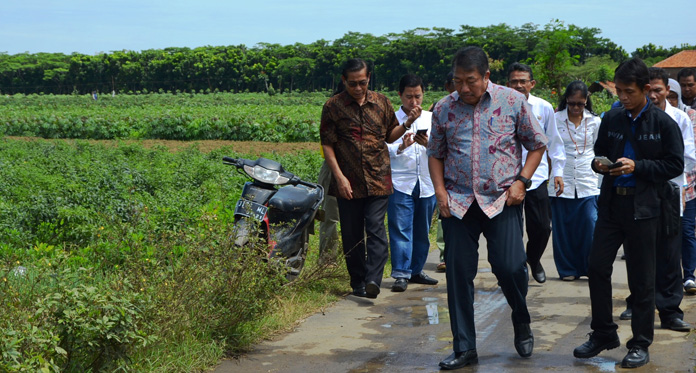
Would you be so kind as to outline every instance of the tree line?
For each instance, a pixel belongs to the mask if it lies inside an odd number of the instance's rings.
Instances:
[[[600,36],[601,29],[580,27],[555,20],[543,26],[528,23],[518,27],[502,24],[480,27],[462,25],[459,30],[444,28],[420,28],[379,36],[351,31],[335,41],[319,40],[309,44],[296,43],[292,45],[260,43],[250,48],[244,45],[154,49],[137,52],[125,50],[93,55],[52,53],[25,53],[10,55],[0,52],[0,93],[5,94],[82,94],[94,91],[124,93],[151,92],[279,92],[333,90],[339,81],[342,63],[349,58],[360,57],[372,64],[371,89],[396,89],[400,77],[406,72],[420,75],[428,87],[441,88],[454,54],[460,48],[467,45],[481,46],[491,58],[492,81],[505,81],[504,67],[513,62],[525,62],[532,66],[537,80],[541,86],[560,90],[570,79],[597,80],[610,79],[615,65],[629,56],[625,50],[608,39]],[[667,49],[648,44],[632,53],[646,59],[664,57],[694,46],[684,45]]]

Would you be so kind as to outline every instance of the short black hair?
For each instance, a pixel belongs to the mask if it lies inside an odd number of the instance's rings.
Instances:
[[[635,57],[621,63],[615,70],[614,82],[618,81],[625,84],[629,84],[636,83],[641,90],[644,86],[649,84],[650,79],[648,69],[644,62],[639,58]]]
[[[459,68],[465,71],[471,71],[476,70],[480,75],[484,76],[489,69],[488,57],[481,47],[472,46],[468,46],[457,51],[453,60],[453,70]]]
[[[349,73],[356,72],[366,69],[366,72],[369,77],[370,73],[370,68],[368,64],[362,59],[358,58],[350,59],[344,63],[342,73],[342,75],[345,79]]]
[[[414,74],[405,74],[400,80],[398,90],[399,94],[404,92],[405,88],[410,87],[415,87],[420,86],[423,92],[425,91],[422,79],[418,76]]]
[[[572,82],[567,86],[565,91],[561,98],[558,110],[561,111],[566,109],[567,105],[567,99],[572,96],[579,92],[586,99],[586,103],[585,107],[590,113],[594,114],[591,100],[587,85],[583,81],[577,80]]]
[[[693,79],[696,80],[696,68],[687,67],[680,70],[677,75],[677,81],[678,81],[682,78],[688,78],[689,76],[693,76]]]
[[[651,80],[657,79],[662,80],[665,86],[665,87],[669,87],[669,76],[667,72],[663,69],[658,67],[651,67],[648,69],[649,75],[650,82]]]
[[[507,75],[508,81],[511,73],[515,71],[527,72],[530,76],[530,80],[534,80],[533,73],[531,67],[525,64],[519,63],[520,62],[515,62],[508,67]]]
[[[454,84],[453,83],[453,79],[454,75],[453,71],[450,71],[446,76],[445,86]]]

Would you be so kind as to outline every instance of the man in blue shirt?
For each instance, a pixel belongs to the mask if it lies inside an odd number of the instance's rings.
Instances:
[[[633,336],[627,343],[629,351],[621,363],[622,368],[633,368],[645,365],[649,362],[648,348],[652,342],[654,333],[655,285],[655,258],[661,219],[662,197],[669,188],[669,180],[681,174],[684,168],[684,145],[679,127],[666,113],[653,105],[647,97],[650,90],[648,67],[639,59],[634,58],[619,65],[615,72],[616,89],[623,108],[617,108],[610,111],[603,117],[595,145],[595,156],[603,156],[616,163],[607,165],[596,159],[592,166],[594,170],[604,175],[598,202],[598,216],[589,261],[589,285],[592,315],[591,327],[593,331],[588,341],[574,350],[574,356],[578,358],[590,358],[605,350],[616,348],[621,344],[617,332],[618,326],[612,321],[612,292],[611,281],[612,267],[619,247],[625,242],[626,260],[629,289],[636,299],[633,306],[632,330]]]

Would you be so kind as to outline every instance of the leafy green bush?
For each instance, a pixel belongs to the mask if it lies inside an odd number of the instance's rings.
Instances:
[[[0,299],[4,300],[0,318],[0,371],[60,371],[139,370],[186,371],[197,369],[172,366],[161,358],[163,351],[176,351],[181,344],[199,349],[208,360],[198,363],[212,365],[224,350],[242,351],[257,335],[258,320],[274,312],[278,297],[286,290],[282,269],[264,260],[263,246],[234,247],[230,241],[233,231],[233,206],[246,179],[221,162],[222,155],[245,156],[224,148],[207,154],[191,149],[173,154],[163,149],[148,150],[138,145],[107,147],[77,142],[73,146],[57,141],[24,141],[0,139]],[[315,180],[322,160],[317,152],[305,152],[293,155],[268,155],[302,178]]]

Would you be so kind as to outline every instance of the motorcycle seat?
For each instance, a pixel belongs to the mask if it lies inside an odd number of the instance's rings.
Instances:
[[[289,185],[279,189],[277,193],[272,197],[268,203],[269,208],[272,208],[287,212],[296,211],[303,211],[310,210],[315,204],[319,198],[319,192],[320,191],[303,186],[295,186]]]

